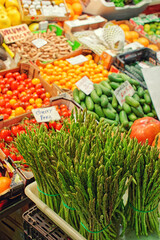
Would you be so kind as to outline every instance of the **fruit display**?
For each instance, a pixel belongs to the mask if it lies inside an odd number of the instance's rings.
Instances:
[[[74,100],[81,105],[84,109],[87,108],[88,112],[94,115],[99,122],[102,118],[106,123],[111,124],[117,125],[121,124],[123,126],[123,130],[125,129],[129,129],[132,125],[134,121],[145,116],[156,117],[156,113],[149,94],[148,90],[144,90],[137,81],[133,79],[122,73],[113,73],[108,75],[108,79],[98,84],[94,84],[94,89],[91,94],[87,96],[80,90],[74,88],[73,94]],[[124,81],[128,81],[133,87],[135,91],[133,96],[126,96],[122,106],[118,102],[114,92]]]
[[[124,0],[117,0],[119,1],[115,0],[112,0],[110,1],[114,3],[116,7],[124,7],[126,5],[135,5],[142,1],[143,0],[126,0],[128,1]]]
[[[86,239],[108,239],[106,240],[118,239],[119,235],[123,236],[127,225],[132,227],[135,231],[137,236],[146,235],[153,231],[158,233],[158,207],[160,191],[159,182],[160,167],[157,148],[149,146],[147,142],[143,145],[139,144],[136,139],[131,139],[129,134],[122,135],[118,128],[115,132],[114,127],[104,124],[103,119],[98,125],[94,116],[83,111],[83,112],[75,112],[75,118],[72,113],[70,122],[67,121],[60,130],[56,132],[53,129],[50,133],[42,126],[34,131],[23,134],[17,136],[17,147],[34,173],[40,198],[44,202],[60,216],[71,225]],[[123,197],[127,189],[127,198],[124,203]],[[27,149],[31,149],[29,153]]]
[[[82,6],[79,0],[66,0],[67,6],[68,9],[70,13],[70,17],[69,20],[74,20],[78,18],[82,13]]]
[[[13,26],[21,24],[21,14],[20,16],[18,1],[16,0],[3,0],[1,1],[0,2],[0,29],[7,28],[11,26]]]
[[[72,65],[66,60],[57,60],[52,63],[51,63],[44,65],[39,66],[40,71],[42,78],[44,78],[49,84],[53,84],[54,83],[60,87],[72,90],[76,87],[75,83],[83,77],[86,76],[94,83],[98,83],[104,80],[105,80],[108,75],[108,72],[101,64],[97,65],[93,59],[92,55],[88,55],[85,57],[89,60],[85,62],[79,65],[79,64]],[[59,73],[57,76],[57,72]]]
[[[22,114],[30,111],[34,108],[39,108],[43,106],[45,106],[49,104],[50,93],[46,91],[46,90],[41,83],[40,79],[36,78],[31,79],[24,73],[16,72],[12,72],[8,71],[3,77],[0,73],[0,115],[4,117],[3,118],[4,120],[9,119]]]
[[[130,25],[125,23],[122,23],[118,25],[121,27],[125,34],[125,38],[128,43],[137,42],[144,46],[145,47],[151,48],[151,49],[155,51],[159,51],[159,47],[155,44],[150,41],[150,40],[146,38],[148,37],[143,36],[139,33],[136,31],[132,29],[132,31]]]
[[[10,45],[10,50],[14,53],[18,52],[20,56],[22,61],[26,61],[32,59],[33,63],[34,62],[38,59],[41,61],[52,61],[56,59],[67,55],[72,52],[72,49],[67,40],[64,36],[57,36],[55,32],[53,31],[47,30],[47,32],[41,33],[36,33],[20,41],[14,43]],[[42,45],[37,51],[37,47],[39,43],[40,45],[42,41]],[[38,41],[39,39],[40,43],[36,41]]]
[[[155,35],[153,34],[158,35],[160,35],[160,22],[156,22],[154,23],[146,23],[144,26],[144,30],[147,34],[151,35]]]

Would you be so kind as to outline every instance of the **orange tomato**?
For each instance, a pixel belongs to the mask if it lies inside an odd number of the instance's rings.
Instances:
[[[32,80],[32,84],[36,85],[36,84],[40,83],[40,79],[36,78],[33,78]]]
[[[0,177],[0,194],[10,188],[11,180],[10,178],[6,177]]]
[[[12,106],[17,102],[16,99],[11,99],[9,102],[11,105]]]
[[[26,112],[25,111],[22,107],[17,107],[15,110],[15,115],[18,116]]]

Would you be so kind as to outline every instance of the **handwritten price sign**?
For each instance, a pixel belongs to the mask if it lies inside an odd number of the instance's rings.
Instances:
[[[115,95],[120,105],[122,106],[125,101],[125,97],[128,96],[133,96],[133,95],[135,92],[132,86],[131,85],[128,81],[126,81],[118,87],[114,92]]]
[[[76,83],[75,85],[87,95],[88,95],[94,90],[93,83],[94,82],[91,82],[87,76],[85,76],[77,82]]]

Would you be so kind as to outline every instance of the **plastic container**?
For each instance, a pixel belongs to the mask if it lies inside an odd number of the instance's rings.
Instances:
[[[60,217],[44,203],[39,199],[38,194],[37,183],[35,182],[33,182],[25,188],[25,193],[36,205],[42,212],[46,215],[59,227],[70,237],[74,240],[87,240],[80,234],[72,227],[65,221]],[[139,239],[135,236],[135,232],[128,230],[127,230],[125,236],[119,239],[120,240],[137,240]],[[157,235],[153,234],[146,237],[140,237],[139,240],[158,240],[159,238]],[[160,204],[159,206],[159,213],[160,211]]]
[[[126,70],[125,67],[126,64],[129,65],[137,61],[139,62],[144,61],[148,61],[155,65],[160,65],[160,62],[157,57],[156,52],[148,48],[141,48],[141,49],[133,51],[128,52],[123,54],[118,55],[115,62],[115,66],[128,75],[133,78],[139,81],[142,85],[143,87],[143,82],[141,82],[133,75]],[[145,84],[144,87],[146,87]]]
[[[23,220],[24,234],[25,240],[31,240],[29,239],[40,240],[38,239],[45,240],[70,240],[64,232],[59,228],[43,213],[35,206],[31,208],[22,215]]]
[[[107,2],[104,0],[81,0],[81,1],[83,8],[83,12],[86,13],[93,15],[99,15],[103,16],[109,20],[117,19],[116,20],[128,19],[135,16],[139,15],[140,13],[144,11],[151,1],[152,0],[144,0],[139,3],[135,5],[127,5],[123,7],[115,7],[114,3],[112,2]]]

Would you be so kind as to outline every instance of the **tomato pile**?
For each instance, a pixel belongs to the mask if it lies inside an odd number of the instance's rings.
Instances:
[[[63,104],[59,105],[61,106],[55,105],[54,106],[61,117],[62,118],[58,121],[51,121],[48,123],[43,122],[43,123],[37,123],[36,119],[29,119],[27,118],[23,120],[19,124],[11,126],[10,128],[5,128],[0,131],[0,147],[3,151],[7,157],[11,157],[13,161],[20,161],[23,163],[23,167],[27,168],[29,166],[25,164],[25,161],[22,156],[19,152],[14,143],[14,141],[18,134],[26,133],[28,131],[35,129],[41,125],[42,124],[50,131],[50,129],[54,128],[55,130],[56,131],[61,129],[63,125],[63,120],[67,118],[68,120],[72,112],[67,108],[67,106]]]
[[[31,109],[35,108],[39,108],[43,106],[44,105],[48,105],[49,103],[50,94],[44,89],[38,78],[31,79],[24,73],[20,74],[19,72],[8,72],[4,76],[0,75],[0,115],[3,115],[3,119],[5,120],[23,114],[23,113],[31,111]]]

